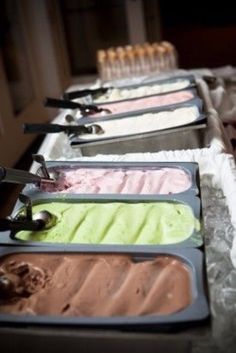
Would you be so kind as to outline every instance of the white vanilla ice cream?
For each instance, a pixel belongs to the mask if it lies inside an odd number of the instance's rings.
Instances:
[[[141,86],[134,88],[113,88],[109,90],[98,98],[94,100],[95,103],[104,102],[108,102],[127,99],[140,97],[168,92],[171,92],[177,90],[183,89],[190,86],[190,80],[184,79],[183,80],[179,80],[177,81],[160,84],[147,85]]]
[[[80,140],[95,140],[107,138],[112,138],[120,136],[124,136],[152,132],[165,129],[172,128],[192,123],[199,117],[199,110],[197,106],[191,106],[189,107],[179,108],[172,111],[163,111],[155,113],[148,113],[140,115],[129,117],[117,119],[112,119],[104,121],[97,121],[96,124],[100,125],[105,132],[102,134],[86,134],[80,136]]]

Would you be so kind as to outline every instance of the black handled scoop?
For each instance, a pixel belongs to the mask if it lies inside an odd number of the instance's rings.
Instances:
[[[19,231],[25,230],[28,231],[39,231],[44,229],[48,229],[54,226],[57,221],[57,217],[53,214],[47,211],[48,210],[43,210],[33,215],[32,210],[32,204],[31,199],[27,196],[23,194],[19,194],[19,199],[26,207],[20,211],[14,218],[10,217],[4,218],[0,218],[0,231],[4,232],[5,231],[12,231],[16,234]]]
[[[101,88],[93,89],[87,89],[72,91],[66,92],[63,94],[63,98],[66,100],[70,100],[83,97],[90,95],[93,96],[106,93],[108,90],[114,88],[112,87],[99,87]]]
[[[6,168],[2,166],[0,166],[0,182],[4,182],[20,184],[34,184],[38,186],[42,183],[54,183],[55,181],[49,177],[50,178],[43,178],[38,175],[36,175],[27,171],[20,170],[16,169]]]
[[[4,219],[0,219],[0,231],[19,231],[24,230],[33,231],[37,231],[43,229],[45,224],[42,219],[30,220],[32,221],[25,219],[18,220],[16,219],[6,218]]]
[[[78,109],[80,110],[82,115],[88,115],[103,112],[109,114],[113,113],[108,109],[104,108],[101,107],[101,108],[95,105],[88,105],[82,104],[68,100],[67,100],[52,98],[47,97],[44,101],[44,106],[47,107],[57,108],[68,109]]]
[[[86,134],[100,134],[104,133],[104,131],[100,125],[96,124],[88,125],[89,126],[79,125],[70,125],[48,124],[26,123],[23,125],[23,129],[24,133],[44,133],[42,134],[51,133],[55,133],[64,132],[68,134],[73,134],[75,133],[79,135]]]

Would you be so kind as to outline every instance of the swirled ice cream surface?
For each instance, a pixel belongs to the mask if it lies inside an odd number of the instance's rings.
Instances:
[[[167,129],[190,124],[196,121],[200,114],[197,106],[189,106],[191,107],[178,108],[174,110],[157,112],[155,113],[148,113],[142,114],[135,116],[109,120],[97,121],[97,123],[103,130],[103,134],[85,134],[80,136],[80,140],[83,141],[90,140],[90,141],[103,139],[106,138],[112,138],[126,136],[151,132]]]
[[[80,194],[149,194],[170,194],[183,192],[187,190],[191,187],[191,175],[186,171],[181,168],[173,167],[163,167],[159,168],[142,169],[126,168],[53,168],[53,170],[58,176],[55,184],[41,184],[41,190],[49,192],[71,193]]]
[[[83,202],[73,203],[72,202],[54,202],[38,204],[33,207],[33,214],[46,210],[57,217],[57,222],[52,228],[39,231],[21,231],[15,235],[18,238],[27,241],[33,241],[59,243],[109,244],[173,244],[181,242],[187,239],[192,235],[194,231],[199,231],[200,227],[199,220],[195,217],[191,207],[184,203],[166,201],[148,202]]]

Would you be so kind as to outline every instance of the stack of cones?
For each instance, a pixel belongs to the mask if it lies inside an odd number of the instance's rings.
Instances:
[[[100,78],[104,81],[108,81],[120,78],[135,76],[146,75],[155,72],[163,72],[173,70],[177,68],[177,53],[175,47],[170,43],[166,41],[163,41],[159,43],[151,43],[137,44],[133,46],[129,45],[122,47],[110,48],[106,50],[98,50],[97,55],[97,65]]]

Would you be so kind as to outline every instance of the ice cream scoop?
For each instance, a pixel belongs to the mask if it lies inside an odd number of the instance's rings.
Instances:
[[[108,114],[112,112],[107,108],[99,107],[95,105],[88,105],[82,104],[75,102],[73,102],[69,100],[65,100],[53,98],[46,98],[44,102],[44,106],[47,107],[57,108],[68,109],[78,109],[82,115],[92,114],[102,112],[108,113]]]
[[[57,218],[54,214],[46,210],[41,210],[33,215],[32,210],[32,204],[30,198],[23,194],[19,194],[19,200],[25,204],[25,208],[20,211],[13,219],[13,217],[1,218],[0,221],[0,231],[4,232],[5,231],[11,231],[15,232],[23,230],[34,231],[40,231],[38,230],[48,229],[52,227],[56,224]]]
[[[65,92],[63,95],[63,98],[66,100],[70,100],[83,97],[89,95],[94,96],[98,96],[105,93],[109,90],[113,88],[111,87],[100,87],[96,89],[88,89]]]
[[[3,298],[11,296],[11,294],[13,291],[13,283],[9,277],[5,275],[0,274],[0,299]]]
[[[27,298],[38,291],[43,288],[47,279],[47,275],[45,271],[24,261],[17,262],[12,259],[7,265],[0,269],[0,300],[6,300],[11,301],[14,297],[13,301],[17,301],[17,298]]]
[[[57,133],[64,132],[69,135],[72,134],[81,135],[86,134],[90,135],[97,134],[103,134],[103,130],[101,126],[97,124],[87,125],[89,126],[81,125],[71,125],[49,124],[44,124],[30,123],[26,123],[23,125],[23,129],[24,133],[35,133],[39,134],[41,133],[45,134],[50,133]]]
[[[54,180],[52,179],[48,176],[48,179],[46,176],[45,178],[27,171],[19,170],[18,169],[6,168],[2,166],[0,166],[0,182],[6,182],[20,184],[34,184],[39,185],[43,182],[45,184],[49,183],[50,184],[54,183]]]

